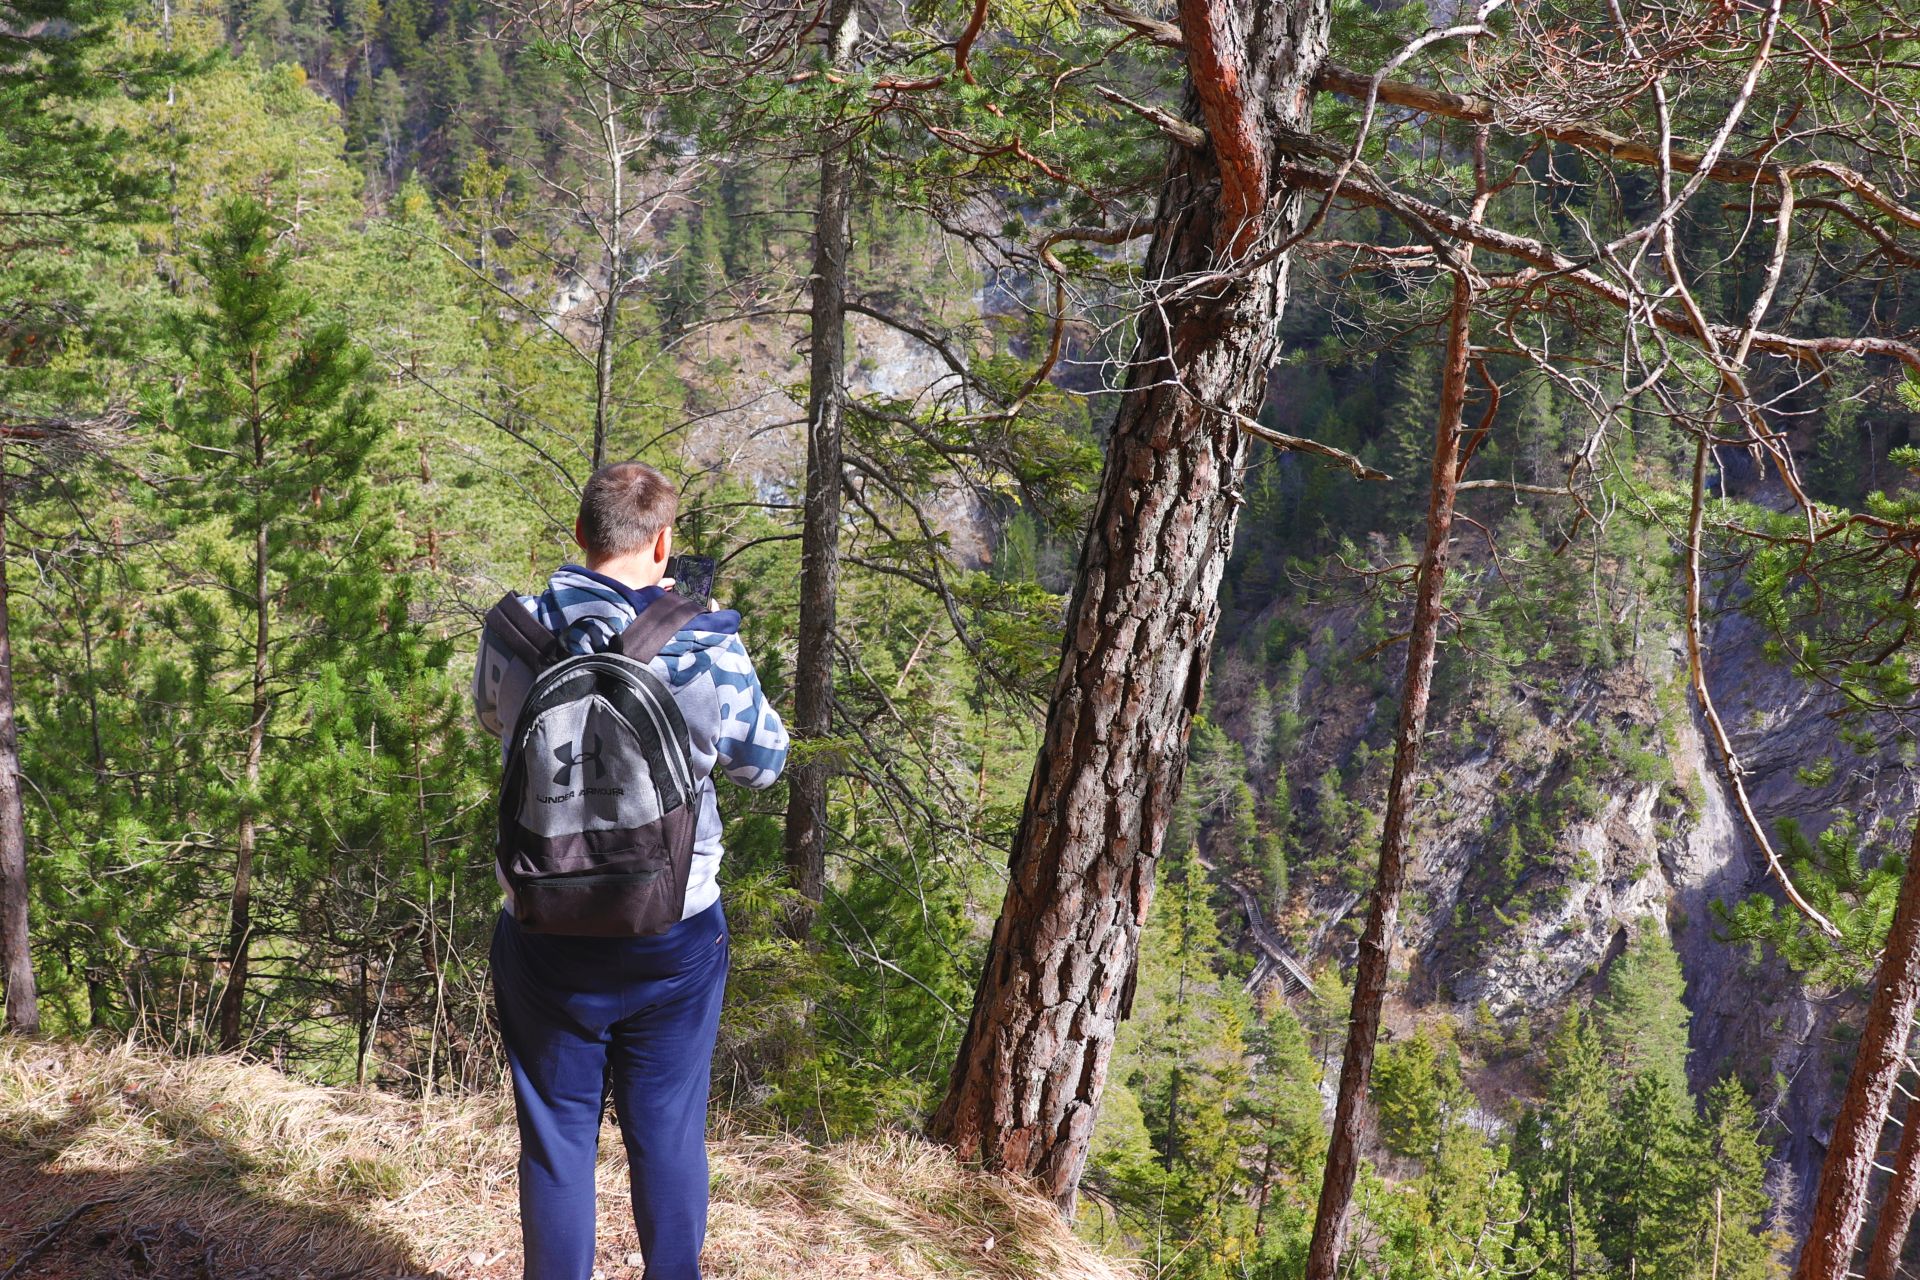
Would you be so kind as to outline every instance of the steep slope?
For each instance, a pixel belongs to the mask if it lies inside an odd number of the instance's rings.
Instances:
[[[1853,1037],[1863,1005],[1852,993],[1808,989],[1778,961],[1754,958],[1698,929],[1677,937],[1693,1015],[1691,1071],[1697,1083],[1734,1071],[1756,1086],[1762,1106],[1772,1106],[1782,1131],[1779,1154],[1793,1176],[1796,1211],[1807,1208],[1853,1057]],[[1757,628],[1743,617],[1730,617],[1717,631],[1707,675],[1746,772],[1746,785],[1763,824],[1793,819],[1812,837],[1847,815],[1872,840],[1878,857],[1903,844],[1920,805],[1920,782],[1914,773],[1911,744],[1884,742],[1862,750],[1833,716],[1838,698],[1792,677],[1783,666],[1766,658]],[[1745,892],[1772,891],[1748,833],[1736,826],[1716,772],[1710,794],[1718,809],[1693,839],[1723,873],[1718,883],[1696,885],[1680,902],[1693,918],[1702,919],[1710,898],[1729,896],[1717,886],[1740,882]]]
[[[1543,1031],[1595,984],[1637,928],[1666,931],[1681,959],[1691,1022],[1689,1073],[1696,1092],[1729,1074],[1740,1077],[1775,1124],[1774,1194],[1791,1213],[1805,1213],[1851,1053],[1842,1025],[1856,1011],[1850,999],[1808,989],[1784,965],[1728,938],[1714,905],[1775,891],[1685,692],[1685,656],[1676,624],[1652,611],[1612,661],[1528,661],[1512,680],[1443,701],[1434,714],[1416,834],[1417,861],[1395,958],[1404,997],[1388,1014],[1390,1035],[1437,1016],[1452,1018],[1480,1065],[1472,1081],[1490,1115],[1512,1119],[1514,1098],[1527,1096]],[[1367,648],[1362,608],[1349,606],[1294,617],[1297,630],[1317,636],[1298,695],[1299,742],[1284,763],[1296,798],[1297,889],[1279,922],[1310,967],[1349,959],[1364,904],[1361,876],[1376,852],[1365,827],[1328,830],[1325,777],[1338,775],[1355,808],[1384,793],[1387,756],[1376,748],[1391,717],[1399,663],[1386,659],[1370,686],[1339,656]],[[1902,829],[1917,805],[1911,763],[1896,745],[1857,749],[1830,714],[1833,702],[1769,659],[1753,622],[1725,609],[1710,628],[1708,678],[1746,771],[1747,788],[1765,825],[1792,818],[1811,837],[1846,813],[1865,831]],[[1218,711],[1243,746],[1248,741],[1248,685],[1227,667]]]

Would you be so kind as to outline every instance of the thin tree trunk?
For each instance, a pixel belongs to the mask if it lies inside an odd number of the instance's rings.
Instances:
[[[370,1012],[368,998],[368,956],[363,948],[357,958],[357,972],[358,976],[355,1011],[356,1033],[355,1086],[363,1086],[366,1082],[366,1068],[370,1037]]]
[[[1722,1187],[1715,1186],[1715,1215],[1712,1248],[1711,1268],[1709,1280],[1718,1280],[1720,1270],[1721,1248],[1721,1239],[1723,1227],[1723,1203],[1724,1191]]]
[[[5,1031],[34,1036],[40,1029],[37,989],[32,963],[26,871],[26,850],[11,659],[8,583],[5,564],[8,485],[4,448],[0,445],[0,967],[5,968]]]
[[[1906,1109],[1901,1139],[1894,1161],[1894,1171],[1879,1211],[1879,1218],[1870,1248],[1864,1280],[1896,1280],[1900,1263],[1915,1214],[1920,1211],[1920,1104],[1910,1101]]]
[[[1359,1129],[1371,1075],[1402,890],[1411,848],[1412,806],[1434,670],[1443,591],[1450,555],[1451,530],[1460,465],[1461,418],[1468,368],[1471,290],[1463,274],[1455,274],[1431,478],[1425,545],[1419,568],[1377,875],[1357,959],[1352,1008],[1320,1198],[1306,1272],[1307,1280],[1333,1280],[1345,1239],[1359,1159]]]
[[[1326,0],[1183,0],[1178,11],[1191,69],[1186,116],[1205,122],[1211,145],[1172,150],[1143,276],[1159,296],[1141,310],[1140,333],[1109,440],[1100,488],[1081,555],[1043,741],[1010,857],[1008,887],[949,1088],[929,1127],[964,1160],[1035,1180],[1065,1213],[1073,1206],[1119,1022],[1130,1013],[1140,936],[1218,621],[1217,595],[1237,518],[1246,442],[1239,423],[1261,409],[1286,292],[1287,255],[1262,251],[1297,223],[1300,203],[1272,180],[1274,145],[1309,126],[1312,78],[1327,50]],[[1223,272],[1202,286],[1181,287],[1209,270]]]
[[[1254,1234],[1256,1241],[1264,1237],[1264,1215],[1269,1202],[1274,1158],[1273,1142],[1269,1138],[1265,1146],[1257,1203]],[[1269,1125],[1277,1123],[1277,1116],[1269,1118]]]
[[[811,276],[810,361],[806,473],[795,685],[794,736],[805,745],[829,736],[832,723],[833,651],[839,574],[843,428],[845,413],[845,312],[852,187],[851,149],[846,138],[836,138],[821,155],[819,203],[816,212]],[[791,882],[801,899],[787,926],[794,936],[805,936],[824,891],[829,761],[805,755],[787,768],[789,799],[784,846]],[[835,0],[830,18],[832,64],[849,59],[858,36],[858,15],[851,0]]]
[[[1179,1102],[1182,1073],[1180,1065],[1186,1053],[1184,1026],[1190,941],[1188,916],[1193,888],[1190,877],[1183,877],[1180,928],[1181,961],[1176,996],[1173,1045],[1174,1063],[1170,1074],[1166,1126],[1166,1145],[1164,1168],[1171,1174],[1178,1159],[1179,1143]]]
[[[1578,1245],[1579,1241],[1578,1222],[1576,1210],[1574,1172],[1570,1154],[1567,1163],[1563,1170],[1564,1205],[1567,1228],[1568,1280],[1579,1280],[1580,1273]]]
[[[100,726],[98,691],[98,676],[95,659],[95,647],[86,608],[84,604],[76,609],[76,617],[82,638],[92,765],[97,785],[105,787],[107,783],[107,766]],[[0,495],[0,515],[4,514],[4,497]],[[5,535],[0,531],[0,540]]]
[[[253,605],[255,625],[251,712],[243,769],[245,797],[237,835],[234,881],[231,898],[228,945],[229,975],[217,1012],[220,1050],[231,1052],[241,1047],[244,993],[248,976],[251,935],[251,880],[257,840],[257,790],[261,772],[265,729],[269,707],[268,684],[269,667],[270,599],[268,584],[268,532],[266,515],[257,496],[254,514],[255,564]],[[256,472],[265,468],[265,436],[259,408],[255,403],[254,460]],[[253,372],[255,388],[259,386],[257,353]]]
[[[88,1024],[90,1029],[98,1031],[108,1030],[111,1026],[110,1011],[111,1004],[107,985],[101,978],[101,969],[89,963],[83,965],[83,975],[88,995]]]
[[[438,925],[437,880],[424,771],[426,766],[417,711],[410,714],[410,747],[414,781],[421,868],[427,900],[420,940],[422,955],[435,992],[432,1028],[430,1032],[429,1069],[423,1086],[429,1094],[434,1087],[433,1053],[441,1025],[445,1025],[448,1050],[448,1073],[457,1079],[472,1056],[472,1047],[456,1020],[447,1016],[446,979],[442,955],[448,949]],[[454,897],[450,888],[449,914]]]
[[[601,119],[602,139],[606,147],[611,217],[605,249],[607,282],[598,331],[595,358],[595,415],[591,457],[592,469],[597,470],[606,464],[607,442],[614,426],[613,384],[620,297],[624,281],[623,227],[624,159],[619,140],[619,124],[609,87]]]
[[[1904,1049],[1913,1028],[1916,1004],[1920,1002],[1920,822],[1916,822],[1915,833],[1887,941],[1874,977],[1865,1023],[1817,1186],[1808,1234],[1795,1274],[1797,1280],[1840,1280],[1847,1272],[1864,1221],[1876,1153],[1893,1087],[1906,1062]]]

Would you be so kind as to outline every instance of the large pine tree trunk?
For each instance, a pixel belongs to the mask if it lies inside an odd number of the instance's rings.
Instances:
[[[1894,1160],[1894,1172],[1879,1212],[1879,1219],[1869,1253],[1863,1280],[1896,1280],[1900,1274],[1900,1262],[1915,1215],[1920,1212],[1920,1103],[1909,1102],[1905,1111],[1900,1144]]]
[[[40,1028],[36,982],[31,960],[25,838],[11,664],[8,587],[5,567],[7,478],[4,469],[4,448],[0,446],[0,968],[4,968],[5,1030],[25,1035],[36,1034]]]
[[[1837,1280],[1846,1275],[1865,1217],[1875,1156],[1893,1088],[1906,1063],[1905,1048],[1920,998],[1920,825],[1918,821],[1889,935],[1873,981],[1872,994],[1850,1079],[1840,1107],[1816,1191],[1810,1228],[1795,1274],[1797,1280]]]
[[[1357,959],[1351,1015],[1338,1089],[1336,1108],[1306,1272],[1307,1280],[1333,1280],[1345,1238],[1359,1158],[1358,1136],[1376,1048],[1401,895],[1411,851],[1412,805],[1436,657],[1442,594],[1450,557],[1451,527],[1459,479],[1461,418],[1468,369],[1471,292],[1463,276],[1455,276],[1432,468],[1425,542],[1419,570],[1377,873]]]
[[[845,414],[845,312],[852,184],[850,147],[839,139],[821,154],[819,203],[816,211],[811,286],[807,477],[803,509],[802,558],[796,662],[794,732],[804,749],[787,770],[789,797],[784,843],[791,883],[802,899],[789,925],[795,936],[806,934],[813,909],[823,898],[829,762],[806,754],[805,745],[830,735],[832,722],[833,652],[840,555],[842,436]],[[858,17],[850,0],[834,0],[830,21],[831,62],[845,62],[858,36]]]
[[[1035,1180],[1067,1212],[1073,1204],[1119,1021],[1129,1013],[1139,938],[1204,679],[1218,613],[1217,594],[1236,522],[1245,438],[1235,419],[1260,409],[1287,288],[1283,254],[1177,294],[1180,281],[1258,251],[1299,217],[1297,202],[1271,184],[1271,155],[1280,136],[1307,128],[1313,75],[1325,54],[1329,24],[1326,0],[1182,0],[1179,16],[1191,72],[1188,118],[1204,121],[1210,145],[1172,153],[1145,273],[1161,296],[1141,312],[1140,335],[1108,444],[1100,490],[1080,559],[1044,738],[1010,859],[1008,888],[948,1092],[930,1127],[964,1159]]]

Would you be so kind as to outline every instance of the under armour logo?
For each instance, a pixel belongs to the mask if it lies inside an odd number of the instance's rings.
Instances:
[[[601,737],[596,733],[593,737],[592,751],[576,751],[574,745],[570,743],[554,749],[554,756],[563,766],[554,774],[553,781],[562,787],[571,786],[573,770],[576,765],[584,767],[589,760],[595,764],[595,779],[604,778],[606,770],[601,760]]]

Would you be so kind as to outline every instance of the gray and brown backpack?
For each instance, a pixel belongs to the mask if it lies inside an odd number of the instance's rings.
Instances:
[[[512,593],[488,612],[485,625],[499,644],[533,671],[532,685],[507,741],[499,803],[496,857],[521,927],[538,933],[631,938],[662,933],[680,920],[684,907],[698,812],[687,725],[668,687],[646,665],[700,608],[685,597],[670,592],[650,603],[604,651],[572,656]]]

